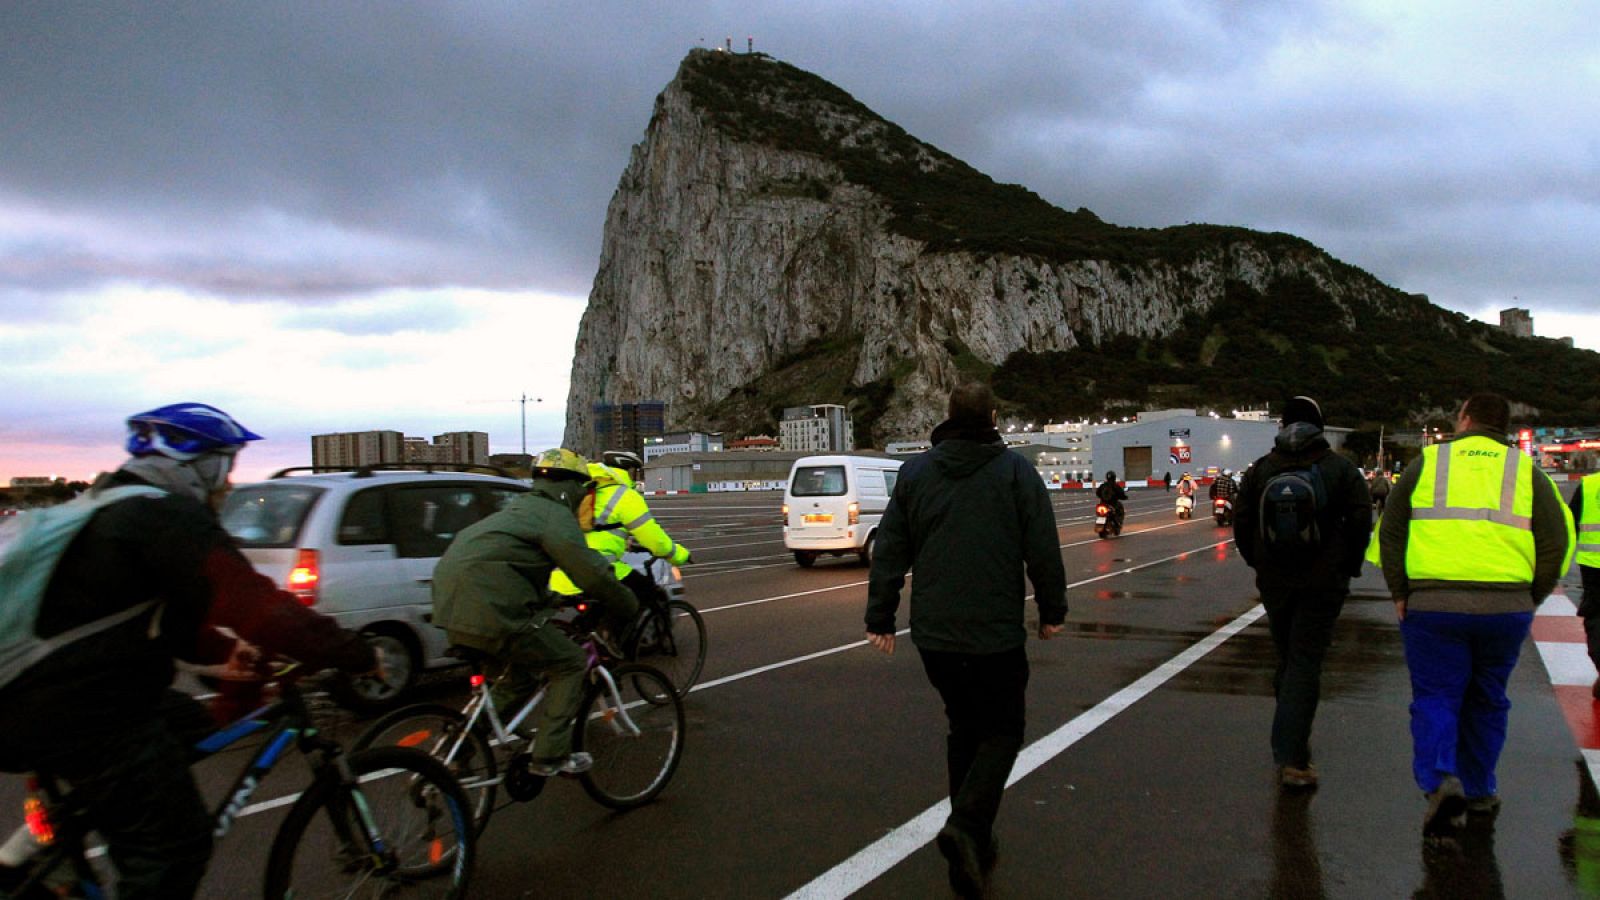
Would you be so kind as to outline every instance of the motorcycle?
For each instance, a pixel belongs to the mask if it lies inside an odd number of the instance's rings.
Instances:
[[[1193,498],[1185,494],[1181,494],[1177,497],[1176,506],[1177,517],[1181,520],[1192,518],[1192,511],[1194,504]]]
[[[1122,522],[1122,515],[1105,502],[1099,502],[1095,509],[1096,518],[1095,520],[1096,532],[1099,538],[1103,539],[1120,534]]]
[[[1233,510],[1233,505],[1230,499],[1223,497],[1218,497],[1213,499],[1213,516],[1218,526],[1228,526],[1232,524]]]

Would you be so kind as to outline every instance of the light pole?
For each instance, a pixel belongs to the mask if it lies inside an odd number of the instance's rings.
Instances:
[[[526,404],[529,398],[525,392],[521,396],[521,446],[523,456],[527,455],[526,432]],[[537,403],[542,402],[542,398],[535,397],[533,402]]]

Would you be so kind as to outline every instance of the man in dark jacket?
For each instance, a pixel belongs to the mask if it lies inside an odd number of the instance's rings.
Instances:
[[[1278,660],[1274,678],[1276,705],[1270,742],[1282,787],[1313,788],[1318,779],[1311,762],[1309,740],[1320,693],[1321,666],[1352,577],[1359,576],[1371,530],[1371,502],[1365,480],[1355,465],[1333,451],[1323,434],[1324,422],[1319,406],[1310,397],[1296,396],[1286,403],[1273,450],[1249,468],[1240,487],[1234,519],[1235,542],[1243,559],[1256,571],[1256,584],[1267,613]],[[1276,495],[1292,487],[1287,481],[1274,478],[1303,472],[1315,504],[1314,527],[1300,530],[1303,546],[1287,546],[1279,518],[1293,511],[1282,510],[1263,494],[1270,485]]]
[[[896,635],[896,613],[907,570],[916,569],[910,605],[910,632],[931,683],[943,698],[949,723],[947,759],[952,812],[936,843],[949,863],[950,882],[960,896],[978,896],[997,855],[992,828],[1006,782],[1022,743],[1027,678],[1024,574],[1033,585],[1039,612],[1038,637],[1048,640],[1061,632],[1067,610],[1065,575],[1050,497],[1033,465],[1005,447],[995,427],[994,400],[987,385],[962,384],[950,395],[949,418],[932,432],[932,448],[904,465],[877,533],[865,620],[868,641],[882,652],[893,654]]]
[[[256,572],[208,506],[225,495],[233,462],[242,445],[259,438],[213,406],[185,402],[130,417],[129,460],[118,471],[98,479],[91,492],[136,485],[160,489],[118,500],[96,511],[65,549],[40,602],[32,633],[43,641],[68,641],[28,667],[0,691],[0,757],[9,771],[43,768],[68,781],[95,829],[103,836],[119,877],[116,894],[124,899],[192,897],[205,871],[212,844],[211,819],[188,769],[192,743],[209,729],[210,719],[193,699],[171,689],[175,657],[200,663],[225,660],[236,643],[217,629],[225,628],[260,647],[298,659],[312,669],[336,667],[358,674],[375,670],[374,652],[360,637],[314,612]]]

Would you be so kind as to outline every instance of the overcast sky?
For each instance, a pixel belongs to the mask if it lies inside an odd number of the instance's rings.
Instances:
[[[122,420],[131,412],[187,398],[219,405],[268,438],[242,457],[241,477],[309,461],[309,434],[384,428],[424,437],[452,430],[487,430],[495,453],[521,449],[524,393],[529,449],[559,442],[575,332],[599,258],[604,211],[657,95],[689,49],[734,40],[829,79],[884,116],[1001,181],[1021,183],[1058,205],[1135,227],[1207,222],[1294,233],[1397,287],[1488,322],[1505,306],[1530,308],[1537,332],[1600,351],[1600,37],[1591,3],[1183,0],[1164,2],[605,2],[131,3],[16,0],[0,7],[0,485],[25,474],[85,478],[121,462]]]

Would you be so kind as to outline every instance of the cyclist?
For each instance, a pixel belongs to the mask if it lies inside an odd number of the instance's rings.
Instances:
[[[642,496],[633,486],[642,464],[637,455],[627,451],[608,451],[603,455],[604,463],[589,463],[588,472],[597,485],[592,526],[585,534],[586,543],[609,561],[615,577],[632,590],[642,605],[663,602],[659,587],[651,576],[632,567],[623,558],[628,549],[631,538],[655,556],[679,565],[688,563],[691,557],[689,549],[676,543],[659,524]],[[557,569],[551,576],[550,589],[560,594],[574,595],[582,591],[563,570]]]
[[[1111,508],[1114,521],[1118,530],[1124,517],[1124,510],[1123,501],[1127,499],[1128,495],[1123,487],[1118,483],[1116,474],[1114,470],[1106,471],[1105,479],[1096,488],[1096,495],[1099,500]]]
[[[128,418],[128,462],[95,480],[91,494],[130,484],[160,489],[116,500],[95,511],[62,552],[39,600],[30,635],[8,634],[8,646],[24,640],[39,657],[0,689],[5,725],[0,730],[0,771],[46,770],[68,782],[118,870],[117,896],[126,899],[192,897],[204,874],[212,846],[211,819],[188,769],[193,741],[212,729],[212,721],[195,699],[172,689],[174,658],[209,664],[227,659],[237,642],[217,629],[226,628],[254,645],[301,660],[312,668],[337,667],[358,675],[375,671],[375,653],[359,636],[309,609],[254,570],[216,518],[214,508],[229,489],[229,476],[241,447],[260,438],[225,413],[204,403],[176,403]],[[22,589],[13,581],[2,586],[9,602]]]
[[[534,458],[531,488],[502,509],[458,533],[436,566],[433,583],[434,625],[445,628],[451,642],[485,654],[507,671],[494,687],[494,699],[499,709],[511,710],[533,693],[542,679],[548,679],[546,698],[538,708],[530,771],[543,776],[584,773],[593,763],[587,753],[571,753],[572,729],[582,696],[586,659],[583,649],[550,623],[560,607],[560,596],[548,589],[551,574],[558,565],[599,606],[612,635],[624,639],[640,608],[633,594],[614,578],[607,560],[587,546],[579,522],[580,507],[592,502],[594,485],[586,459],[569,450],[556,447]]]

